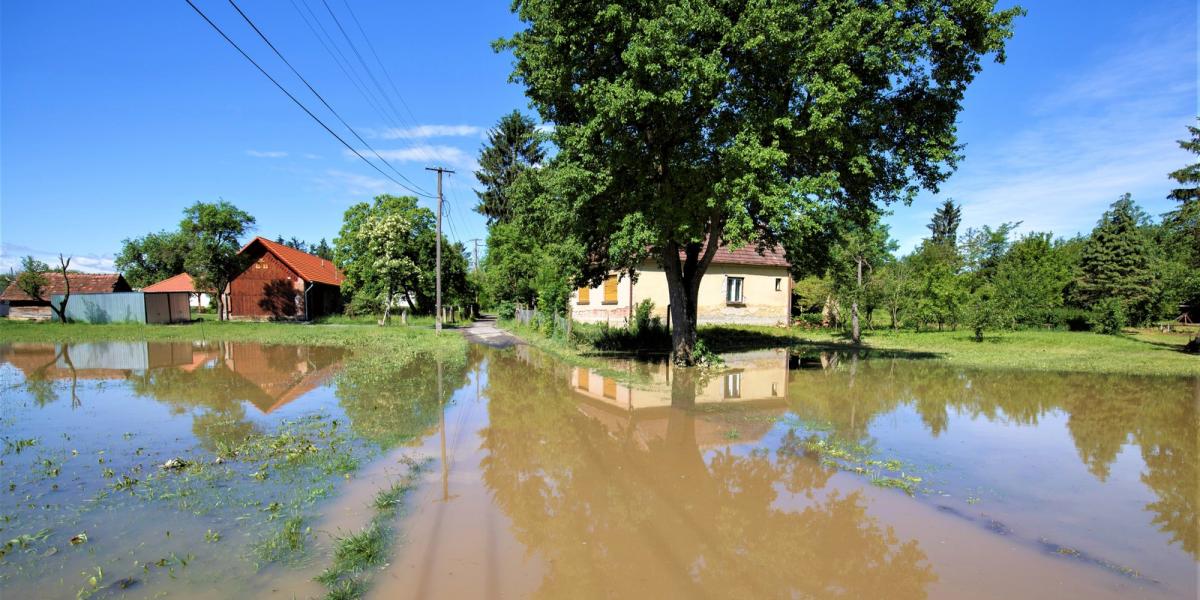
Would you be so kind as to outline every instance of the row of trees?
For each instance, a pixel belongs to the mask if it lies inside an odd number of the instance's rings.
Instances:
[[[369,203],[356,203],[345,212],[343,226],[331,246],[324,238],[313,245],[297,238],[276,238],[278,243],[334,261],[347,277],[342,290],[349,311],[361,314],[383,313],[386,321],[393,307],[402,304],[420,313],[432,313],[434,305],[435,226],[433,212],[418,206],[416,198],[381,195]],[[201,288],[222,289],[247,266],[239,252],[243,238],[253,229],[255,218],[226,201],[214,203],[199,202],[186,209],[178,230],[157,232],[124,241],[114,264],[134,287],[143,287],[185,271],[190,273]],[[443,241],[443,291],[447,303],[470,304],[474,298],[474,287],[468,280],[467,262],[462,244]],[[227,317],[222,294],[217,295],[220,319]]]
[[[872,326],[876,311],[883,310],[889,327],[938,328],[969,326],[981,338],[985,329],[1031,327],[1095,328],[1113,334],[1126,325],[1143,325],[1177,316],[1200,305],[1200,256],[1195,241],[1196,224],[1186,222],[1183,207],[1154,222],[1127,193],[1109,207],[1090,235],[1056,240],[1050,232],[1015,234],[1020,222],[968,229],[960,235],[961,208],[948,199],[937,211],[929,225],[931,235],[909,254],[898,257],[885,225],[876,220],[864,227],[851,227],[834,245],[830,266],[822,276],[803,279],[797,286],[799,310],[830,326],[848,320],[852,338],[859,339],[859,311]]]

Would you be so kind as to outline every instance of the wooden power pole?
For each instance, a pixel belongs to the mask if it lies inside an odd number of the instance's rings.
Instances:
[[[455,172],[441,167],[427,167],[426,170],[434,171],[438,173],[437,188],[437,213],[435,259],[436,281],[435,331],[440,334],[443,323],[442,304],[441,251],[443,198],[442,185],[443,173],[451,174]]]

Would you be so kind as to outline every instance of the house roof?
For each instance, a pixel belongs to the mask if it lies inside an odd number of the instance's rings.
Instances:
[[[712,263],[719,264],[753,265],[760,266],[775,266],[789,268],[790,264],[787,260],[783,251],[777,247],[767,247],[761,255],[753,243],[742,247],[734,249],[724,245],[720,246],[715,252]]]
[[[299,275],[302,279],[311,282],[340,286],[344,280],[344,274],[330,261],[322,258],[270,240],[259,236],[241,248],[243,253],[256,243],[261,245]]]
[[[141,290],[144,292],[151,292],[155,293],[166,292],[180,292],[197,293],[195,286],[194,279],[186,272],[171,277],[145,287]],[[211,290],[203,290],[202,293],[216,293]]]
[[[97,274],[69,273],[70,288],[71,294],[108,293],[120,290],[129,290],[128,285],[121,274]],[[61,273],[48,272],[44,274],[47,283],[42,293],[43,297],[48,299],[55,294],[63,294],[67,291],[65,281]],[[11,301],[32,301],[36,300],[23,291],[14,279],[0,295],[0,300]]]

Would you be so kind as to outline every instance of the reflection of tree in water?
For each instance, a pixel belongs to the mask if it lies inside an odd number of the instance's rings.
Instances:
[[[835,436],[848,441],[869,443],[868,429],[874,418],[911,404],[934,437],[946,430],[950,413],[1021,425],[1034,425],[1048,412],[1061,411],[1067,415],[1067,427],[1083,463],[1100,482],[1108,478],[1109,470],[1124,444],[1136,444],[1147,468],[1141,479],[1159,498],[1145,507],[1156,515],[1154,522],[1192,555],[1200,559],[1200,449],[1197,437],[1200,430],[1200,393],[1188,388],[1198,384],[1175,378],[1085,374],[1002,371],[965,371],[935,364],[910,361],[875,360],[860,362],[851,370],[842,359],[841,368],[793,373],[788,397],[793,400],[791,408],[800,418],[830,425]]]
[[[418,438],[438,423],[441,408],[450,398],[454,391],[467,383],[468,364],[462,357],[438,358],[428,354],[417,354],[400,357],[378,356],[359,357],[350,362],[336,380],[336,393],[355,433],[383,447],[392,447]],[[441,397],[438,392],[439,362],[441,373]],[[478,359],[472,352],[471,363]]]
[[[724,451],[704,455],[697,442],[696,413],[679,407],[634,414],[624,428],[604,424],[580,411],[582,397],[573,397],[564,377],[534,369],[509,357],[494,355],[488,371],[489,426],[483,433],[484,479],[499,505],[512,520],[517,539],[546,559],[550,569],[538,593],[543,597],[848,597],[920,598],[936,578],[916,542],[900,542],[891,531],[866,514],[865,499],[858,493],[843,494],[824,488],[833,473],[808,457],[758,452],[743,456]],[[682,371],[674,371],[673,394],[675,404],[687,404],[696,392]],[[661,430],[665,420],[665,433],[648,443],[637,443],[633,434],[640,421],[653,421],[647,429]]]

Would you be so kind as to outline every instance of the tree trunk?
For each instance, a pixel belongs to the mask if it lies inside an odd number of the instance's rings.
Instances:
[[[385,326],[389,324],[390,318],[390,310],[395,294],[393,289],[389,289],[386,295],[383,318],[380,324]]]
[[[852,342],[857,345],[861,343],[861,336],[858,306],[858,297],[861,293],[862,287],[862,265],[863,261],[861,257],[856,258],[857,268],[857,285],[855,297],[852,303]]]
[[[666,243],[661,251],[660,260],[664,268],[668,286],[670,319],[674,325],[671,330],[672,340],[672,360],[678,366],[692,366],[696,363],[694,354],[697,337],[699,284],[711,261],[719,244],[721,229],[719,224],[710,228],[706,243],[687,243],[683,248],[684,258],[680,260],[680,246],[674,242]]]

